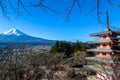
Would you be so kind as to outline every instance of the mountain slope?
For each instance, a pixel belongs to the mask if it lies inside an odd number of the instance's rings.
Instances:
[[[23,42],[28,42],[26,43],[30,42],[31,43],[32,42],[44,44],[51,44],[55,42],[54,40],[49,40],[41,38],[33,37],[26,34],[17,29],[11,29],[5,32],[0,34],[0,42],[20,42],[18,43]]]

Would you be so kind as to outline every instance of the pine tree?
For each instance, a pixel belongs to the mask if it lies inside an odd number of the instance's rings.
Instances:
[[[56,53],[60,51],[60,47],[59,49],[60,44],[59,41],[55,41],[57,42],[53,45],[55,46],[52,46],[51,52],[54,53]]]
[[[86,51],[87,47],[88,46],[84,43],[80,43],[80,51]]]
[[[81,47],[80,48],[80,44],[78,40],[75,44],[74,48],[74,52],[75,52],[79,51]]]
[[[73,48],[71,44],[69,43],[66,44],[66,49],[65,54],[67,57],[71,57],[69,56],[72,55],[73,51]]]

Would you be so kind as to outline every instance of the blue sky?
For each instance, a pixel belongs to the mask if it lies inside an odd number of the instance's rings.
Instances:
[[[21,14],[23,15],[18,18],[12,18],[12,19],[8,21],[8,20],[2,17],[2,15],[0,15],[0,33],[1,33],[12,28],[16,28],[27,34],[28,34],[32,36],[38,37],[55,40],[66,40],[71,41],[76,40],[87,41],[94,40],[94,38],[89,37],[89,34],[92,33],[101,31],[105,29],[105,26],[101,24],[98,23],[96,13],[95,11],[90,14],[86,15],[86,13],[89,13],[90,9],[95,6],[95,2],[91,2],[93,1],[82,4],[81,13],[80,12],[78,7],[77,6],[77,5],[74,7],[72,12],[70,16],[70,21],[65,20],[63,16],[65,15],[63,14],[56,14],[52,12],[48,11],[45,11],[39,8],[33,8],[29,9],[30,13],[32,14],[31,16],[27,14],[24,12]],[[101,4],[105,7],[100,9],[102,10],[101,20],[104,22],[105,22],[105,16],[106,12],[105,12],[108,8],[109,13],[110,25],[114,26],[118,28],[120,28],[120,9],[118,6],[118,5],[120,2],[119,0],[118,0],[115,2],[114,2],[115,0],[113,0],[113,6],[109,6],[107,3]],[[64,11],[65,7],[68,7],[69,5],[70,4],[69,0],[64,0],[64,2],[57,2],[49,3],[50,7],[55,8],[53,9],[58,9],[58,11]],[[14,15],[13,13],[12,16]],[[56,0],[52,0],[54,1]],[[59,1],[61,0],[57,0]],[[66,5],[67,3],[68,5]],[[105,5],[107,6],[104,6]]]

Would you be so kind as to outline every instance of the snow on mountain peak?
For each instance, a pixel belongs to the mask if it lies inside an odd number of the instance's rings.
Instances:
[[[6,35],[14,35],[18,36],[23,35],[27,35],[17,29],[13,28],[1,34]]]

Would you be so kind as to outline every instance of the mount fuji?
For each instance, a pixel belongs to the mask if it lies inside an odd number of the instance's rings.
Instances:
[[[17,29],[12,28],[12,29],[9,30],[0,34],[0,42],[9,43],[22,43],[20,42],[25,43],[34,43],[47,44],[52,44],[56,41],[52,40],[50,40],[36,37],[33,37],[26,34]]]

